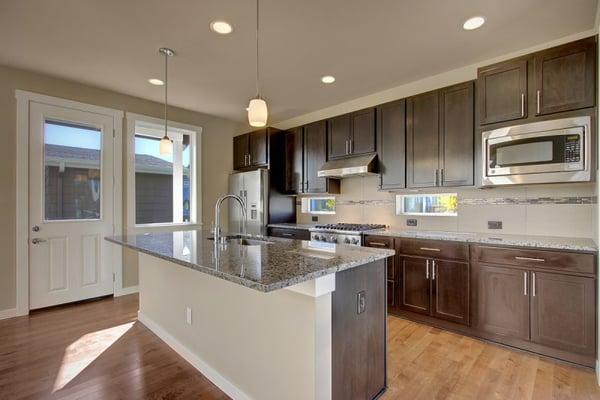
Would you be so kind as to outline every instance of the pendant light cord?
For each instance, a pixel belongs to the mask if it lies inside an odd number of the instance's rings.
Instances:
[[[168,58],[169,56],[167,52],[164,53],[165,61],[165,97],[164,107],[165,129],[165,137],[168,137],[167,129],[168,119],[168,109],[167,105],[168,97],[167,93],[168,87]]]
[[[257,98],[260,98],[259,91],[259,0],[256,0],[256,88]]]

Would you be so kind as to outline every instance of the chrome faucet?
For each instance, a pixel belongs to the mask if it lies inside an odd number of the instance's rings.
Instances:
[[[215,207],[215,215],[213,233],[215,243],[224,243],[227,238],[221,237],[220,217],[221,205],[225,200],[229,198],[234,199],[239,203],[242,211],[243,222],[242,227],[242,234],[246,236],[247,217],[246,208],[244,200],[240,196],[229,194],[219,198],[216,202]]]

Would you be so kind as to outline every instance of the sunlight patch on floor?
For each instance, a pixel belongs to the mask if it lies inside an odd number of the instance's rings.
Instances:
[[[129,330],[133,326],[134,322],[128,323],[98,331],[89,333],[81,337],[67,347],[64,354],[60,369],[55,380],[52,393],[62,389],[86,368],[97,358]]]

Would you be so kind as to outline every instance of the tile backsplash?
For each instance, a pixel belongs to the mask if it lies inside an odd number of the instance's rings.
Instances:
[[[336,222],[379,223],[388,225],[395,229],[416,230],[432,230],[474,232],[485,232],[594,238],[597,201],[595,185],[591,183],[581,183],[507,187],[486,189],[466,188],[419,190],[422,194],[446,192],[458,193],[458,215],[454,217],[444,216],[408,216],[395,214],[395,194],[413,193],[417,191],[405,190],[397,193],[381,192],[377,190],[378,177],[347,178],[342,180],[341,194],[336,196],[336,215],[319,215],[319,222],[326,223]],[[298,223],[312,223],[312,214],[302,213],[301,207],[297,206]],[[488,229],[488,221],[498,221],[502,223],[502,229]],[[407,219],[417,219],[417,226],[407,226]]]

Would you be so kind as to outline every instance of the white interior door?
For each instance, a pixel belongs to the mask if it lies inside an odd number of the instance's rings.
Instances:
[[[113,293],[113,272],[110,246],[103,238],[113,233],[113,141],[114,123],[112,117],[94,113],[32,102],[30,108],[30,152],[29,215],[30,229],[29,254],[30,309],[34,309],[96,297]]]

